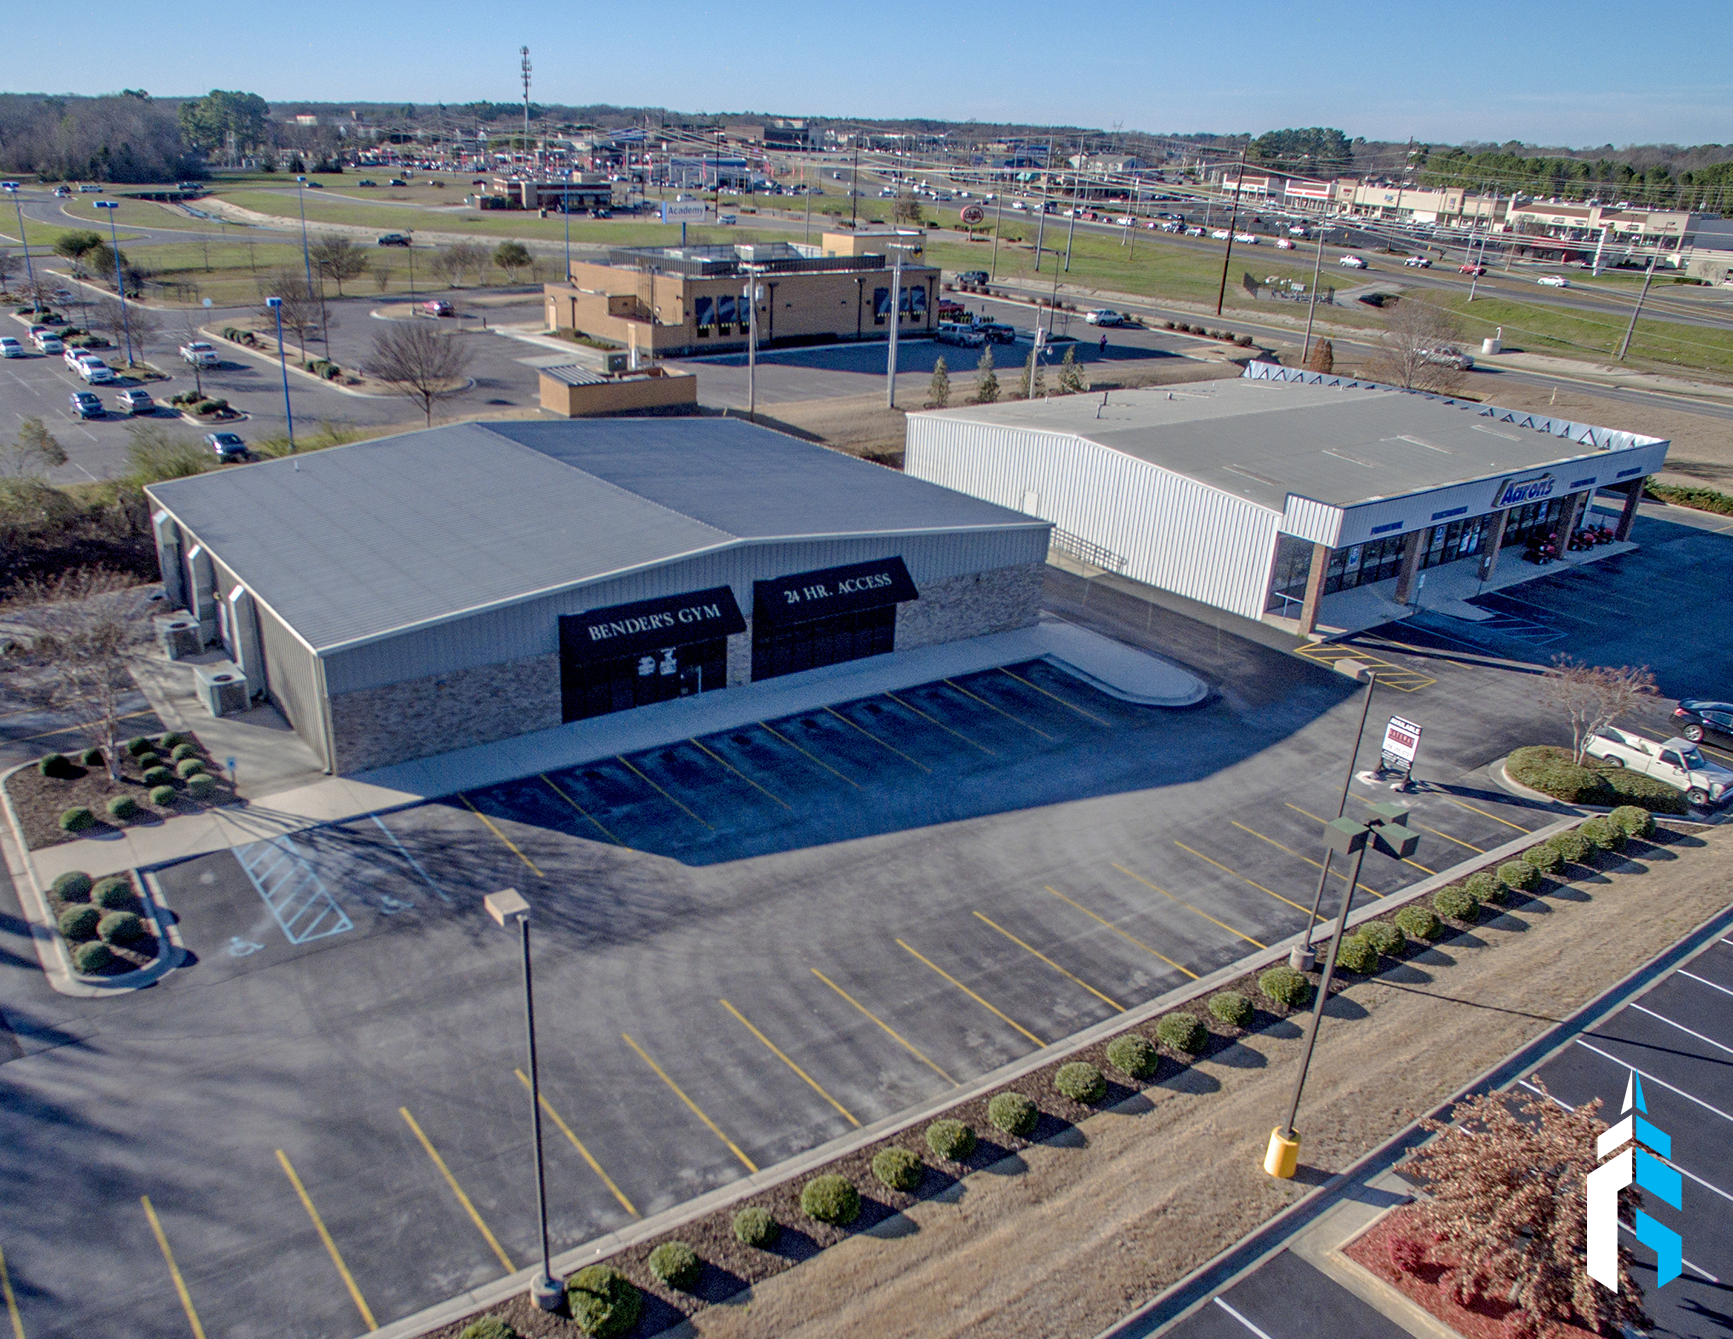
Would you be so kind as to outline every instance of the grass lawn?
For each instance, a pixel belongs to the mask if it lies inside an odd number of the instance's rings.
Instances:
[[[27,219],[25,227],[28,234],[29,244],[33,254],[42,249],[52,248],[59,238],[68,234],[89,231],[98,231],[105,241],[109,240],[107,226],[85,228],[81,226],[62,226],[40,222],[34,219]],[[18,243],[16,215],[0,217],[0,238],[13,243]],[[136,240],[139,234],[123,230],[118,230],[118,239],[123,247],[128,241]]]
[[[207,231],[215,233],[232,226],[186,216],[171,208],[151,201],[116,198],[118,209],[114,210],[116,224],[122,228],[129,226],[190,232],[195,233]],[[80,220],[89,220],[91,226],[107,234],[109,210],[96,210],[94,196],[80,196],[64,202],[62,211]]]
[[[1465,295],[1445,298],[1441,304],[1454,312],[1470,338],[1476,342],[1503,326],[1507,343],[1525,348],[1610,358],[1615,355],[1629,319],[1614,313],[1589,312],[1512,299],[1479,297],[1469,305]],[[1733,331],[1646,318],[1638,321],[1629,352],[1629,361],[1733,374]]]

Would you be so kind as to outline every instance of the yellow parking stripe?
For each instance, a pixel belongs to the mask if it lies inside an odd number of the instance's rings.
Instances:
[[[1457,838],[1438,829],[1417,822],[1410,816],[1410,825],[1431,833],[1455,844],[1477,853],[1484,854],[1485,849]],[[1373,806],[1375,802],[1355,794],[1352,798],[1369,807]]]
[[[760,726],[779,740],[834,776],[857,789],[863,789],[858,783],[764,722],[757,722]]]
[[[869,1010],[845,990],[814,967],[811,972],[820,980],[946,1081],[955,1086],[957,1081],[893,1028]]]
[[[618,837],[591,815],[571,796],[566,792],[546,774],[539,774],[541,779],[584,818],[616,844],[625,845]]]
[[[1301,860],[1316,869],[1324,869],[1322,863],[1314,860],[1289,847],[1234,820],[1230,820],[1231,825]],[[1363,883],[1357,883],[1358,888],[1377,897],[1384,896]],[[1331,874],[1345,882],[1347,875],[1332,868]]]
[[[1034,1034],[1010,1018],[979,995],[915,950],[899,937],[895,942],[913,956],[996,1016],[1030,1040],[1038,1047],[1043,1047],[1047,1044]]]
[[[205,1339],[205,1332],[159,1219],[148,1195],[142,1195],[141,1202],[156,1240],[167,1264],[180,1301],[186,1314],[195,1339]]]
[[[862,727],[826,706],[824,710],[879,745],[925,772],[929,773],[933,770]]]
[[[644,773],[622,755],[615,755],[616,759],[649,785],[667,800],[700,824],[713,831],[714,827],[699,816]]]
[[[719,1140],[725,1144],[729,1149],[750,1172],[756,1173],[759,1169],[716,1124],[629,1035],[622,1033],[622,1038]]]
[[[1115,863],[1113,867],[1139,882],[1232,934],[1260,948],[1268,947],[1261,942],[1212,916],[1185,900],[1180,898],[1126,867]]]
[[[1104,727],[1112,728],[1111,722],[1105,720],[1001,666],[998,670],[1018,682],[1054,700],[1067,708]]]
[[[1125,1007],[1104,993],[1089,985],[1059,964],[977,910],[973,914],[990,927],[1038,959],[1119,1012],[1125,1012]]]
[[[1528,832],[1532,830],[1505,819],[1501,817],[1451,797],[1444,797],[1451,803],[1470,811],[1493,820],[1521,832]]]
[[[375,1332],[379,1327],[358,1286],[297,1173],[283,1150],[277,1149],[276,1154],[283,1169],[308,1215],[342,1279],[368,1330]]]
[[[1418,671],[1402,666],[1359,648],[1333,643],[1312,643],[1295,649],[1295,654],[1327,666],[1332,666],[1339,660],[1352,659],[1377,671],[1378,684],[1405,692],[1414,692],[1437,683],[1436,679]]]
[[[1161,960],[1192,979],[1198,979],[1198,974],[1171,959],[1050,886],[1044,886],[1045,890],[1117,935]]]
[[[990,749],[940,721],[936,718],[900,698],[894,693],[888,691],[883,695],[950,734],[990,756],[998,756]]]
[[[449,1186],[508,1274],[515,1273],[516,1268],[440,1155],[414,1119],[407,1107],[399,1107],[400,1113]]]
[[[15,1339],[26,1339],[25,1333],[5,1262],[4,1252],[0,1249],[0,1291],[3,1295]]]
[[[1224,864],[1209,857],[1182,842],[1175,840],[1175,845],[1201,859],[1294,908],[1309,913],[1309,909],[1269,889],[1263,885],[1233,870]]]
[[[1005,711],[983,698],[971,692],[947,677],[943,682],[999,714],[1002,715],[1045,739],[1051,740],[1055,737],[1050,735],[1009,712]]]
[[[529,857],[502,832],[499,827],[476,807],[461,791],[458,798],[482,821],[485,826],[539,877],[546,877]]]
[[[857,1128],[861,1123],[852,1113],[831,1095],[785,1053],[773,1043],[733,1005],[723,997],[718,1002],[791,1070]]]
[[[1322,825],[1327,825],[1329,821],[1285,801],[1288,807]],[[1437,872],[1411,859],[1403,859],[1401,863],[1407,864],[1421,870],[1428,875],[1434,874]]]
[[[735,767],[696,738],[692,737],[688,740],[725,768],[786,809],[792,810],[792,806],[760,784]]]
[[[594,1172],[599,1177],[628,1213],[635,1217],[640,1215],[633,1204],[621,1191],[550,1103],[546,1096],[542,1095],[540,1101],[541,1108],[549,1115]],[[513,1071],[527,1091],[530,1087],[530,1081],[520,1068]]]

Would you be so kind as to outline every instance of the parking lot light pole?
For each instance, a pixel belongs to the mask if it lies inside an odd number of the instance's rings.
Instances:
[[[23,249],[28,281],[31,287],[32,303],[37,303],[34,274],[24,225],[21,204],[18,194],[20,183],[13,181],[4,181],[0,186],[12,197],[18,219],[20,241]]]
[[[282,299],[276,296],[266,297],[266,304],[272,311],[276,320],[276,329],[288,431],[289,448],[291,454],[295,453],[292,412],[286,366],[281,314]]]
[[[1292,951],[1289,964],[1297,970],[1310,971],[1314,962],[1314,955],[1311,946],[1312,930],[1319,918],[1319,911],[1334,852],[1332,848],[1327,847],[1306,929],[1304,941]],[[1376,671],[1367,671],[1367,688],[1362,700],[1362,710],[1339,800],[1337,819],[1343,817],[1347,799],[1355,772],[1358,752],[1363,736],[1376,680]]]
[[[756,309],[761,292],[758,282],[760,271],[757,266],[748,265],[743,267],[747,276],[747,283],[743,291],[743,295],[748,305],[748,325],[749,345],[748,349],[749,421],[755,422],[756,392],[756,348],[758,339]]]
[[[130,340],[130,322],[126,304],[123,274],[113,211],[119,208],[118,201],[96,201],[96,207],[107,211],[111,229],[111,247],[115,260],[117,291],[121,309],[128,365],[132,366],[134,362],[132,346]]]
[[[1373,817],[1365,824],[1339,817],[1326,826],[1325,833],[1329,851],[1355,857],[1319,982],[1288,1113],[1284,1123],[1271,1131],[1263,1165],[1266,1172],[1279,1179],[1291,1179],[1296,1171],[1300,1139],[1294,1124],[1340,947],[1343,940],[1367,846],[1372,844],[1383,854],[1399,860],[1409,858],[1418,846],[1418,834],[1408,833],[1408,810],[1398,804],[1373,805]]]
[[[530,1294],[536,1305],[544,1311],[557,1311],[564,1299],[564,1286],[552,1276],[546,1206],[541,1107],[534,1013],[529,925],[530,905],[516,889],[505,889],[485,896],[484,904],[490,916],[503,928],[515,922],[520,930],[534,1153],[541,1254],[541,1270],[531,1281]]]
[[[890,248],[893,252],[893,280],[889,313],[891,325],[888,347],[887,372],[887,408],[895,409],[895,381],[897,372],[898,334],[901,313],[900,300],[901,285],[900,280],[904,245],[892,244]]]
[[[1303,343],[1300,366],[1304,367],[1309,354],[1317,297],[1317,291],[1321,276],[1321,260],[1325,236],[1329,230],[1325,228],[1320,228],[1317,241],[1313,280],[1309,297],[1307,321]]]
[[[311,299],[313,292],[313,284],[311,276],[310,253],[307,231],[304,202],[304,190],[307,179],[304,175],[298,175],[297,180],[298,200],[300,215],[307,294]]]

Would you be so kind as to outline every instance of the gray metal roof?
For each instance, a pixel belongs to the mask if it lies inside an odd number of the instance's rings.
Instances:
[[[570,386],[604,384],[611,379],[600,372],[575,364],[544,366],[538,368],[539,374],[551,377]]]
[[[457,424],[149,485],[147,492],[314,649],[324,650],[739,543],[775,539],[1044,525],[1027,516],[734,419],[663,419]]]
[[[1119,451],[1281,512],[1290,493],[1342,507],[1603,454],[1604,449],[1480,412],[1484,407],[1366,386],[1328,386],[1257,380],[1233,380],[1110,393],[1104,408],[1100,396],[1082,395],[933,412],[935,417],[1067,434]],[[1597,429],[1597,440],[1627,446],[1658,440]]]

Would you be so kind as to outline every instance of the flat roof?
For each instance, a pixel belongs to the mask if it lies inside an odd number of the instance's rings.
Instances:
[[[145,491],[314,649],[328,650],[745,542],[998,529],[1046,525],[1025,515],[736,419],[653,418],[456,424],[152,484]]]
[[[1285,381],[1241,379],[1107,393],[1106,399],[1089,394],[933,411],[927,417],[1066,434],[1093,442],[1281,512],[1290,493],[1342,508],[1603,454],[1608,446],[1644,445],[1660,440],[1576,424],[1599,444],[1564,438],[1520,421],[1482,405],[1366,385],[1311,385]]]

